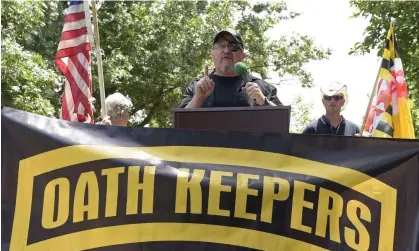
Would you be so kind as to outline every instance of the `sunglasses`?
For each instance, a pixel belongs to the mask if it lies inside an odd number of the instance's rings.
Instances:
[[[236,52],[240,50],[242,50],[242,48],[239,43],[231,41],[227,44],[217,44],[219,43],[214,44],[213,48],[216,49],[221,49],[223,50],[228,47],[228,48],[234,52]]]
[[[323,98],[328,101],[331,101],[333,98],[335,101],[339,101],[343,99],[343,96],[339,95],[331,96],[324,95]]]

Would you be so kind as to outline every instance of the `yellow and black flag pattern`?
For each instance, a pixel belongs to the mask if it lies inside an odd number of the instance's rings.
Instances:
[[[398,48],[395,36],[394,22],[391,22],[386,41],[386,45],[384,49],[382,63],[380,70],[375,101],[371,107],[365,127],[365,131],[374,137],[399,138],[415,138],[411,114],[409,105],[408,92],[401,59],[398,53]]]

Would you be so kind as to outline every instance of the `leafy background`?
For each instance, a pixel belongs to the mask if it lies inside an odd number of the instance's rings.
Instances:
[[[107,95],[117,91],[131,98],[135,111],[140,111],[130,123],[131,126],[171,127],[171,118],[170,109],[179,105],[185,86],[201,74],[204,65],[211,65],[210,53],[212,38],[217,30],[228,28],[236,29],[243,37],[249,57],[245,62],[251,67],[258,67],[257,71],[262,77],[266,77],[269,71],[274,71],[279,77],[291,75],[299,79],[299,84],[309,89],[313,84],[313,79],[309,72],[305,71],[303,66],[312,60],[327,59],[331,54],[331,50],[317,45],[313,39],[305,34],[296,33],[272,41],[265,35],[269,29],[285,20],[297,18],[299,14],[288,10],[284,1],[255,2],[251,1],[119,1],[101,1],[98,13],[104,75],[105,91]],[[68,2],[54,1],[28,1],[1,1],[1,35],[2,65],[1,70],[2,104],[35,113],[52,117],[59,117],[62,89],[64,81],[54,63],[54,59],[63,25],[64,11]],[[413,107],[416,135],[419,135],[419,44],[419,5],[413,2],[393,2],[351,1],[351,5],[357,9],[353,16],[369,18],[370,24],[365,31],[365,39],[355,44],[351,53],[366,53],[375,48],[382,48],[387,31],[390,16],[398,19],[397,33]],[[312,119],[309,115],[310,105],[297,98],[294,102],[292,132],[300,132],[306,123]],[[99,116],[100,104],[96,59],[93,52],[92,57],[92,69],[96,115]]]

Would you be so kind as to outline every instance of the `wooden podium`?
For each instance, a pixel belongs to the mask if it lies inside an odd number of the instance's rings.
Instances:
[[[174,124],[174,128],[191,129],[226,130],[233,131],[264,132],[288,133],[290,124],[290,106],[258,106],[256,107],[237,107],[215,108],[201,108],[193,109],[175,108],[171,110],[173,114]]]

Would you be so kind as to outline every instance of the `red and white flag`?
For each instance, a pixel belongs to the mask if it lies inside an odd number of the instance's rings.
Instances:
[[[80,1],[70,1],[70,5],[66,11],[66,16],[64,20],[64,25],[55,59],[55,63],[65,78],[65,88],[62,96],[61,119],[86,123],[94,123],[93,109],[91,101],[93,100],[92,95],[92,86],[90,64],[90,54],[91,46],[90,46],[87,26],[90,22],[90,12],[88,7],[87,9],[88,13],[85,12],[84,4],[88,4],[88,2]]]

